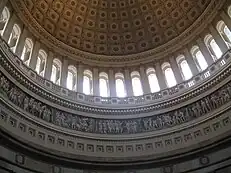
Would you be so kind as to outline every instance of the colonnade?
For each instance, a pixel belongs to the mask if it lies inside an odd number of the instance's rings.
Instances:
[[[223,55],[231,46],[231,20],[229,15],[231,10],[231,8],[227,11],[223,10],[214,20],[206,30],[197,37],[194,41],[189,44],[184,46],[181,50],[168,57],[164,57],[160,60],[156,60],[147,64],[141,64],[138,66],[131,66],[120,68],[106,68],[90,66],[81,62],[77,62],[68,57],[65,57],[48,48],[37,39],[29,32],[28,28],[24,25],[13,11],[8,1],[9,0],[1,0],[0,5],[0,15],[2,13],[0,24],[5,25],[0,31],[2,37],[9,45],[14,53],[19,57],[23,57],[28,56],[26,64],[40,75],[49,80],[57,84],[77,92],[98,96],[111,97],[122,97],[146,94],[159,91],[191,79],[194,76],[206,69]],[[31,40],[32,44],[29,49],[25,50],[25,44],[27,39]],[[123,90],[124,94],[118,95],[122,85],[118,80],[123,83]],[[11,15],[7,17],[2,14],[7,12]],[[138,92],[136,91],[135,87],[139,87]],[[41,50],[46,53],[41,54]],[[19,31],[14,30],[17,27]],[[40,57],[39,63],[38,61],[38,57]]]

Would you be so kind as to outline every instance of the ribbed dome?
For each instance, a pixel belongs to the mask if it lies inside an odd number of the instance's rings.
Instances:
[[[59,40],[68,45],[79,50],[96,54],[113,56],[116,55],[123,55],[134,54],[153,49],[169,41],[178,36],[194,23],[197,19],[204,11],[210,2],[210,0],[125,0],[33,0],[23,0],[27,8],[35,20],[49,33]]]

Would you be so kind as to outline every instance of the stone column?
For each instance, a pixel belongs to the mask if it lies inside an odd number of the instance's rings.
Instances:
[[[148,94],[151,93],[149,82],[146,72],[144,66],[141,65],[140,68],[141,84],[142,84],[143,92],[144,94]]]
[[[231,19],[227,14],[227,12],[226,14],[223,10],[220,14],[220,15],[222,19],[229,29],[231,32]]]
[[[188,63],[189,66],[191,70],[193,76],[197,75],[199,72],[198,68],[197,67],[193,57],[187,48],[184,49],[184,54]]]
[[[204,42],[200,37],[197,41],[197,43],[206,61],[208,65],[209,66],[214,63],[213,57],[211,55],[207,47]]]
[[[14,14],[12,14],[7,25],[5,30],[3,34],[3,38],[7,43],[9,39],[12,31],[13,27],[17,20],[17,16]]]
[[[26,28],[24,27],[23,31],[20,37],[17,47],[15,52],[18,57],[20,58],[22,54],[24,46],[25,46],[25,42],[29,35],[30,34]]]
[[[112,97],[116,97],[117,95],[116,94],[115,79],[114,71],[111,69],[109,69],[109,84],[110,96]]]
[[[212,26],[210,26],[209,29],[214,39],[220,48],[223,53],[224,53],[228,50],[228,46],[227,45],[217,30],[218,29],[216,29]]]
[[[2,12],[8,1],[9,0],[1,0],[0,3],[0,14],[1,16]]]
[[[99,72],[98,68],[93,68],[93,95],[96,96],[100,96],[99,85]]]
[[[83,65],[82,64],[78,64],[77,69],[77,76],[78,74],[77,81],[77,90],[79,93],[83,93]]]
[[[130,71],[127,69],[125,69],[125,76],[124,74],[125,80],[125,84],[126,92],[128,97],[133,96],[133,90],[131,78]]]
[[[162,68],[161,70],[161,65],[158,61],[156,64],[155,62],[155,70],[158,81],[160,88],[160,90],[163,90],[167,88],[167,86],[164,74]]]
[[[29,64],[30,67],[34,70],[35,70],[37,61],[40,48],[40,46],[41,46],[39,41],[36,41],[33,47],[32,52],[31,58]]]
[[[48,54],[47,60],[46,64],[45,73],[44,77],[48,80],[50,80],[51,76],[53,62],[54,56],[53,52],[49,51]]]
[[[61,86],[66,87],[68,87],[66,85],[67,81],[68,69],[68,60],[65,56],[62,64],[61,79]]]
[[[169,58],[171,67],[173,71],[174,75],[176,79],[177,84],[179,84],[183,82],[182,74],[181,73],[178,65],[175,58],[173,57],[171,57]]]

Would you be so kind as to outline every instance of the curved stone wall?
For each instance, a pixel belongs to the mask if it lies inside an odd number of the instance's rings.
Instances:
[[[175,154],[188,155],[192,149],[198,149],[198,146],[206,146],[212,143],[216,140],[221,140],[229,136],[230,126],[229,108],[230,106],[230,76],[231,68],[228,62],[206,83],[197,89],[200,96],[188,100],[187,102],[179,104],[179,107],[173,107],[162,114],[160,112],[152,117],[147,117],[144,107],[142,112],[134,116],[130,115],[126,117],[119,116],[97,115],[93,116],[89,109],[88,113],[80,111],[76,112],[70,107],[60,109],[64,100],[60,102],[49,100],[56,95],[48,92],[43,88],[39,89],[37,83],[32,83],[30,78],[21,71],[13,66],[21,61],[14,61],[6,55],[12,55],[6,46],[4,51],[2,48],[1,65],[1,124],[2,130],[10,134],[15,138],[22,142],[26,142],[38,149],[60,157],[60,153],[64,154],[66,159],[77,159],[87,163],[92,162],[104,163],[106,161],[111,165],[118,163],[140,161],[144,162],[157,159],[158,161],[165,160],[173,159]],[[229,54],[223,58],[229,60]],[[137,115],[141,116],[144,118],[137,118]],[[47,97],[42,96],[47,92]],[[60,100],[64,99],[59,96]],[[208,91],[204,92],[205,88]]]
[[[136,97],[131,95],[125,98],[111,97],[106,98],[98,96],[86,95],[79,91],[73,91],[66,89],[62,81],[60,86],[50,82],[50,76],[45,74],[45,78],[36,72],[35,64],[41,42],[37,40],[32,55],[32,63],[27,64],[19,58],[20,50],[30,32],[25,27],[20,39],[14,39],[10,31],[16,22],[19,26],[24,26],[7,0],[2,0],[0,4],[0,12],[6,4],[13,15],[10,19],[0,40],[0,130],[3,141],[7,141],[25,150],[43,157],[48,157],[57,161],[72,165],[74,164],[99,166],[103,168],[119,168],[120,166],[145,165],[177,162],[182,163],[177,159],[184,159],[212,149],[226,142],[230,138],[231,126],[230,106],[231,98],[231,54],[229,44],[225,42],[213,27],[213,23],[217,24],[221,17],[230,27],[231,21],[227,15],[227,9],[220,4],[230,5],[228,1],[214,2],[214,16],[207,25],[212,33],[215,40],[221,48],[221,57],[211,62],[212,56],[203,41],[198,36],[197,41],[203,50],[205,56],[211,63],[204,71],[195,73],[191,79],[183,81],[175,58],[171,58],[171,63],[178,83],[175,87],[167,88],[161,88],[160,92],[152,93],[148,92]],[[67,78],[66,69],[70,61],[66,56],[63,61],[62,79]],[[15,166],[6,154],[0,157],[4,162],[8,162],[10,168]],[[169,166],[165,168],[157,168],[157,172],[173,172],[174,167]],[[146,82],[144,72],[145,68],[141,65],[139,67],[143,86]],[[203,171],[199,165],[188,168],[188,172]],[[200,164],[208,166],[208,157],[201,156]],[[13,152],[3,143],[0,151],[7,153]],[[217,168],[224,163],[218,159],[211,164]],[[49,56],[46,63],[51,65],[53,58]],[[11,46],[18,41],[18,46],[15,51]],[[111,89],[115,88],[110,77]],[[16,159],[23,160],[20,153]],[[53,50],[49,50],[49,55],[54,55]],[[97,74],[92,83],[97,83]],[[0,165],[0,170],[7,171],[11,169],[4,169]],[[205,30],[202,35],[207,35],[207,30]],[[50,167],[49,160],[45,165]],[[124,81],[131,84],[129,79]],[[216,4],[221,7],[215,9]],[[93,67],[87,64],[88,69]],[[46,67],[47,72],[52,70]],[[161,64],[155,64],[157,68]],[[96,67],[99,71],[103,69]],[[78,79],[80,83],[83,78]],[[227,161],[230,155],[227,154]],[[223,153],[223,149],[218,152]],[[66,168],[62,167],[58,171]]]

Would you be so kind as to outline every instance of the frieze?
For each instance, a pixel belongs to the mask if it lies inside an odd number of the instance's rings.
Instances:
[[[162,114],[157,115],[150,117],[119,120],[113,119],[103,119],[91,118],[79,115],[71,114],[45,104],[41,102],[24,92],[16,86],[10,81],[0,72],[0,90],[3,96],[8,99],[17,106],[32,115],[59,126],[79,131],[91,133],[106,134],[131,134],[140,133],[163,129],[175,126],[190,121],[199,117],[203,116],[208,113],[231,101],[231,82],[222,87],[218,90],[212,94],[203,98],[196,102],[188,105],[179,109]]]

